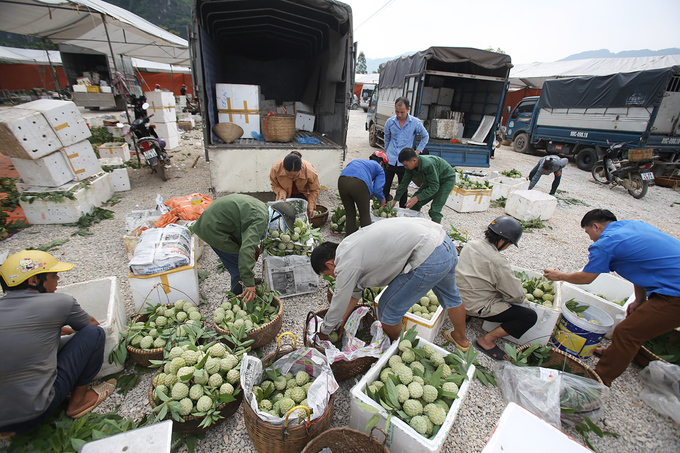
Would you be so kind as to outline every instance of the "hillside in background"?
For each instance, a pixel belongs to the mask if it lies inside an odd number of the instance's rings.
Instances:
[[[635,50],[630,50],[613,53],[606,49],[586,51],[571,55],[557,61],[567,61],[594,58],[620,58],[641,57],[675,55],[680,54],[680,48],[669,48],[655,51],[647,49]]]

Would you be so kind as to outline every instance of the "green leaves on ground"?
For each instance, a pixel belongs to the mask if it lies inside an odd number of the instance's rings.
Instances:
[[[36,247],[27,247],[27,250],[37,250],[47,252],[56,249],[70,240],[68,239],[58,239],[45,244],[43,244]]]
[[[588,417],[584,415],[584,422],[580,423],[575,426],[576,431],[582,436],[586,446],[595,452],[599,452],[592,444],[589,439],[588,433],[594,433],[601,438],[605,436],[611,436],[616,438],[620,437],[619,434],[606,431],[604,431],[598,426]]]
[[[501,197],[497,199],[492,201],[491,200],[490,207],[496,207],[505,208],[506,202],[507,202],[507,198],[505,197]]]
[[[552,227],[544,224],[541,220],[540,215],[539,217],[533,220],[529,221],[521,221],[520,219],[520,223],[524,232],[533,232],[532,229],[538,229],[547,228],[545,227],[552,229]]]
[[[80,235],[81,236],[89,236],[93,234],[89,231],[89,227],[106,219],[112,219],[114,215],[113,211],[98,207],[97,206],[91,214],[83,214],[76,223],[67,224],[67,226],[75,226],[79,228],[72,236]]]

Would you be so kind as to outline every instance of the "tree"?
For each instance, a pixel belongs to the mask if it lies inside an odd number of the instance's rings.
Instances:
[[[385,64],[386,63],[380,63],[380,66],[379,64],[378,69],[373,71],[373,73],[377,73],[379,74],[383,68]]]
[[[367,64],[365,55],[363,51],[361,52],[360,52],[357,59],[356,72],[358,74],[367,74]]]
[[[485,49],[485,50],[502,54],[506,54],[507,53],[500,48],[497,48],[495,49],[491,46]]]

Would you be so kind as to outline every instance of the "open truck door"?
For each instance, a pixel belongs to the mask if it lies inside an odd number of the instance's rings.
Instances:
[[[418,117],[420,108],[419,100],[419,96],[421,89],[420,85],[421,79],[421,74],[410,74],[405,76],[403,89],[402,96],[407,98],[410,104],[411,110],[410,114],[414,116]],[[418,111],[415,110],[417,105]]]

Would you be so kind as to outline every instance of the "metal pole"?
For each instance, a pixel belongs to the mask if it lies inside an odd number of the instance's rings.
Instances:
[[[108,30],[106,23],[105,14],[101,14],[102,23],[103,23],[107,39],[107,40],[110,50],[111,55],[113,60],[114,70],[118,71],[117,67],[115,57],[110,39],[109,33]]]
[[[52,64],[46,44],[46,38],[44,37],[42,38],[43,46],[47,56],[48,62],[50,66],[56,89],[60,99],[61,99],[60,86],[57,73]],[[62,68],[63,66],[63,61],[62,63]]]

